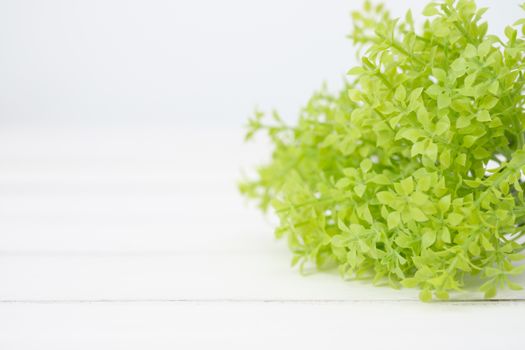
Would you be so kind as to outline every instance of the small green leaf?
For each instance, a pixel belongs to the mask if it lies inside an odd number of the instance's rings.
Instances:
[[[414,25],[413,16],[411,10],[408,10],[405,16],[405,20],[407,23],[413,27]]]
[[[352,89],[348,91],[348,95],[351,101],[352,100],[354,102],[359,102],[363,100],[362,95],[360,91],[356,89]]]
[[[366,190],[366,185],[360,184],[359,184],[354,187],[354,191],[358,197],[363,197],[364,194]]]
[[[475,257],[480,255],[481,251],[479,246],[476,242],[472,242],[468,247],[468,251]]]
[[[395,92],[394,98],[398,101],[401,102],[405,101],[406,97],[406,90],[403,85],[399,85],[401,86],[398,86]]]
[[[381,191],[376,194],[377,198],[381,204],[392,205],[395,200],[396,197],[395,196],[392,192],[386,191]]]
[[[400,223],[401,222],[401,218],[399,212],[392,212],[388,214],[387,222],[388,226],[389,230],[390,230],[397,227]]]
[[[454,227],[459,225],[462,221],[463,220],[463,216],[459,214],[455,213],[450,213],[447,218],[447,221],[450,225]]]
[[[524,259],[525,259],[525,255],[516,253],[514,254],[508,254],[507,256],[510,260],[515,261],[520,261]]]
[[[464,54],[465,57],[468,58],[473,58],[477,56],[477,50],[475,46],[471,44],[468,44],[465,49]]]
[[[412,177],[407,177],[400,182],[401,187],[404,193],[405,194],[409,195],[410,194],[414,191],[414,182]]]
[[[452,62],[451,66],[452,70],[453,70],[460,76],[464,73],[467,68],[467,63],[464,58],[461,58],[461,57]]]
[[[441,240],[445,243],[451,243],[451,239],[450,232],[447,227],[444,227],[441,233]]]
[[[456,124],[456,128],[461,129],[470,126],[471,122],[471,117],[473,116],[461,116],[457,119]]]
[[[496,286],[492,286],[489,288],[487,288],[484,294],[484,298],[487,299],[493,298],[493,297],[497,295]]]
[[[479,45],[478,48],[478,55],[482,58],[484,58],[489,52],[492,46],[491,42],[489,41],[485,41]]]
[[[487,251],[494,251],[495,249],[491,242],[484,236],[482,236],[481,239],[482,247]]]
[[[447,149],[441,153],[439,157],[439,161],[443,168],[446,169],[451,165],[451,155],[450,150]]]
[[[518,275],[524,272],[525,270],[525,265],[523,265],[515,267],[508,272],[508,274],[513,275]]]
[[[450,207],[451,201],[451,194],[444,196],[438,201],[438,206],[441,213],[444,213],[448,211]]]
[[[425,90],[426,94],[433,98],[437,98],[438,96],[438,95],[442,94],[443,90],[443,88],[438,85],[434,84],[436,85],[432,85]]]
[[[485,275],[488,277],[493,277],[502,274],[502,271],[498,269],[490,267],[486,267],[488,268],[485,268]]]
[[[443,116],[436,124],[435,129],[435,134],[437,135],[441,135],[450,129],[450,122],[447,116]]]
[[[366,71],[363,67],[359,66],[357,66],[352,68],[346,73],[349,75],[360,75],[366,72]]]
[[[430,2],[432,3],[427,4],[422,12],[424,16],[428,16],[426,17],[437,15],[439,14],[439,12],[437,8],[439,4],[434,2]]]
[[[451,100],[449,96],[443,93],[439,95],[438,94],[437,101],[438,109],[443,109],[449,107],[451,103]]]
[[[437,160],[438,148],[437,144],[430,142],[426,145],[426,146],[425,150],[423,154],[427,156],[428,158],[434,162]]]
[[[428,220],[428,217],[424,214],[422,210],[417,207],[411,207],[409,211],[412,219],[418,222],[424,222]]]
[[[492,120],[488,111],[484,110],[481,111],[476,114],[476,119],[481,122],[487,122]]]
[[[380,174],[376,175],[369,180],[372,183],[380,185],[388,185],[392,183],[391,179],[387,176],[384,174]]]
[[[432,293],[428,290],[422,290],[419,294],[419,299],[424,302],[430,302],[432,299]]]
[[[495,81],[491,83],[488,89],[488,91],[495,95],[497,95],[499,90],[499,81],[495,80]]]
[[[519,291],[519,290],[523,290],[523,287],[520,285],[516,283],[509,281],[507,281],[507,283],[508,287],[512,290]]]
[[[433,68],[432,69],[432,74],[437,80],[442,82],[446,81],[446,72],[442,69],[435,67]]]
[[[343,179],[338,180],[336,184],[335,185],[336,188],[341,189],[348,187],[351,183],[350,179],[346,178],[341,178]]]
[[[422,237],[422,246],[423,248],[427,248],[431,246],[435,242],[436,238],[436,233],[434,230],[430,229],[425,231]]]
[[[419,154],[423,154],[425,153],[426,145],[425,141],[419,141],[421,142],[417,142],[412,146],[411,151],[411,156],[413,157]]]
[[[486,110],[490,110],[496,106],[498,104],[499,100],[497,97],[490,95],[488,95],[482,99],[479,105],[480,108]]]
[[[419,280],[415,278],[411,277],[412,278],[406,278],[400,282],[405,288],[412,288],[416,287],[419,283]]]
[[[436,297],[441,300],[449,300],[450,297],[448,292],[447,292],[443,290],[440,290],[435,292]]]

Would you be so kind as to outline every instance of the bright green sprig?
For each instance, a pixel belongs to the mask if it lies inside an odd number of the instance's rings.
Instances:
[[[258,178],[241,183],[240,189],[247,196],[258,199],[262,209],[273,208],[280,220],[276,235],[288,239],[294,264],[314,263],[318,269],[337,266],[345,278],[370,278],[376,283],[419,288],[421,300],[448,299],[450,291],[461,291],[472,276],[484,282],[481,288],[487,298],[493,297],[499,287],[521,288],[511,280],[525,268],[514,263],[522,258],[525,213],[523,172],[525,168],[524,107],[525,19],[505,28],[505,39],[487,34],[488,24],[481,19],[485,9],[477,9],[473,0],[447,0],[428,4],[423,13],[428,18],[421,31],[416,31],[410,10],[404,20],[392,19],[382,5],[374,6],[367,2],[364,11],[352,14],[354,26],[350,39],[362,49],[361,64],[348,72],[353,77],[337,95],[330,94],[324,89],[314,95],[303,110],[296,126],[286,126],[275,112],[272,125],[266,124],[264,114],[258,112],[249,125],[248,138],[260,130],[267,130],[275,146],[270,163],[258,169]]]

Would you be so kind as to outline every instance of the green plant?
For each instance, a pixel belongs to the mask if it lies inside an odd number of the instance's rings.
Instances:
[[[421,30],[416,30],[410,10],[404,20],[392,19],[382,5],[374,6],[366,1],[364,11],[353,13],[353,31],[349,38],[364,50],[360,65],[349,70],[352,77],[338,94],[330,94],[324,89],[315,93],[301,113],[297,125],[287,126],[275,112],[269,120],[259,111],[249,123],[247,139],[260,130],[266,130],[274,145],[271,162],[259,168],[256,179],[243,181],[239,187],[246,196],[257,199],[263,211],[272,206],[280,221],[275,235],[287,238],[293,255],[293,264],[313,263],[320,269],[336,265],[345,278],[371,278],[375,284],[385,282],[394,287],[419,287],[421,300],[448,299],[450,291],[461,291],[470,277],[484,282],[480,289],[487,298],[494,297],[498,287],[521,288],[510,279],[525,269],[514,262],[522,258],[525,215],[522,172],[525,168],[524,109],[525,19],[505,28],[505,39],[487,34],[488,23],[480,21],[486,9],[478,9],[472,0],[448,0],[428,4],[422,14],[429,17]]]

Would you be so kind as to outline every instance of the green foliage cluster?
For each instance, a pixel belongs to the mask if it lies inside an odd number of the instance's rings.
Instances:
[[[259,168],[257,178],[240,183],[240,190],[249,197],[257,199],[263,211],[271,207],[281,220],[275,235],[287,238],[293,257],[293,264],[313,264],[320,269],[336,266],[345,278],[368,278],[379,284],[420,288],[420,300],[449,299],[449,292],[463,290],[469,281],[479,281],[486,298],[494,297],[500,287],[521,288],[510,279],[525,269],[515,262],[522,258],[525,216],[523,171],[525,167],[524,111],[525,19],[505,28],[505,38],[487,34],[488,24],[481,19],[486,9],[478,9],[473,0],[447,0],[428,4],[423,14],[428,17],[421,29],[416,30],[411,12],[402,20],[392,18],[383,6],[366,3],[363,11],[352,13],[354,27],[350,39],[362,49],[361,64],[348,72],[351,77],[339,93],[332,94],[323,89],[313,95],[294,126],[287,126],[276,112],[267,118],[259,111],[249,123],[248,140],[258,130],[266,130],[274,145],[271,162]]]

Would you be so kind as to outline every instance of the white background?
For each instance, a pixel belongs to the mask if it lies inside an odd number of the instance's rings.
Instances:
[[[241,126],[256,105],[266,109],[277,107],[291,122],[309,95],[325,81],[335,89],[354,60],[354,51],[345,37],[350,27],[349,10],[360,7],[360,1],[317,0],[215,1],[47,1],[1,0],[0,13],[0,349],[54,349],[295,348],[434,348],[521,349],[525,307],[523,292],[501,291],[496,301],[484,302],[474,290],[456,295],[451,303],[420,304],[416,291],[378,288],[363,282],[343,282],[333,273],[304,276],[289,268],[290,255],[283,242],[274,242],[271,221],[243,202],[235,187],[241,170],[257,164],[269,151],[265,144],[243,145]],[[479,1],[493,8],[487,14],[493,32],[500,33],[505,25],[522,16],[516,1]],[[417,13],[424,3],[418,1],[387,1],[395,15],[403,15],[409,6]]]
[[[354,50],[345,36],[350,32],[350,10],[361,8],[362,1],[352,0],[147,0],[1,0],[0,8],[0,121],[3,125],[34,123],[47,125],[69,123],[96,125],[160,124],[241,126],[256,104],[264,109],[277,108],[291,121],[313,91],[326,80],[333,89],[337,87],[354,60]],[[478,3],[491,8],[486,16],[492,32],[500,33],[505,25],[512,23],[521,16],[518,0],[483,0]],[[403,16],[409,7],[417,15],[426,1],[386,1],[395,16]]]

